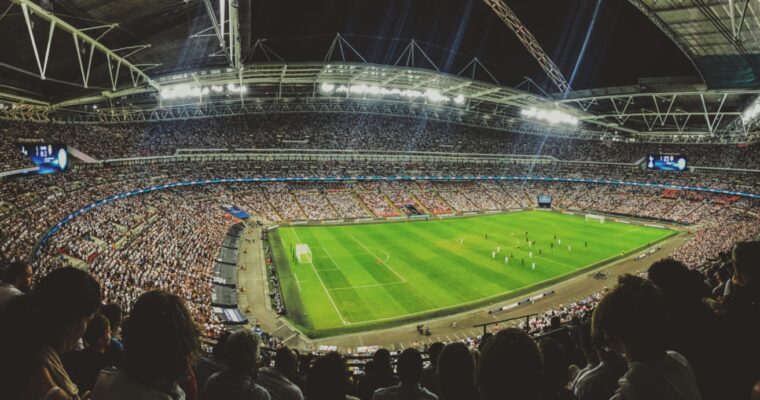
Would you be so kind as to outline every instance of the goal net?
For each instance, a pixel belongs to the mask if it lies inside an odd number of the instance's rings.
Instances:
[[[295,257],[298,263],[312,263],[312,252],[307,244],[297,244],[295,248]]]
[[[590,221],[596,221],[600,223],[605,223],[605,216],[601,215],[591,214],[586,214],[585,217],[586,221],[592,220]]]

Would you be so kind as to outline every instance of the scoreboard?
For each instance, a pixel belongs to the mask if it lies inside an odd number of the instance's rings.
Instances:
[[[688,167],[688,161],[686,157],[681,155],[650,154],[649,154],[646,158],[646,167],[651,170],[672,171],[676,171],[680,172],[685,171]]]
[[[39,169],[39,173],[43,174],[57,172],[66,170],[69,166],[68,154],[67,149],[65,144],[44,143],[19,143],[19,149],[22,154],[33,162]]]
[[[552,196],[549,194],[541,194],[539,195],[538,196],[538,203],[539,207],[546,208],[551,208],[552,202]]]

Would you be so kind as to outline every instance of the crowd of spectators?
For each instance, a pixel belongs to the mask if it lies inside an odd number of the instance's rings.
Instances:
[[[179,149],[315,149],[411,151],[492,154],[545,155],[567,160],[604,161],[632,163],[651,153],[685,154],[690,158],[692,165],[758,169],[760,165],[760,145],[680,144],[637,143],[584,140],[511,133],[482,128],[409,118],[373,115],[342,115],[305,113],[301,114],[286,113],[154,122],[94,125],[90,124],[53,124],[0,121],[0,130],[5,142],[12,143],[19,138],[38,139],[69,144],[97,158],[108,159],[142,156],[171,155]]]
[[[106,301],[116,303],[126,310],[141,293],[154,289],[166,290],[181,297],[197,322],[203,326],[203,334],[215,337],[221,327],[211,310],[211,278],[215,257],[230,224],[219,204],[209,200],[210,193],[201,189],[189,195],[171,191],[157,192],[142,196],[135,196],[102,206],[98,210],[103,215],[117,216],[116,211],[121,212],[140,206],[154,211],[154,217],[139,226],[139,232],[124,232],[123,241],[112,241],[98,245],[83,238],[83,229],[93,229],[93,225],[112,225],[111,219],[94,220],[85,218],[78,218],[61,228],[45,247],[36,265],[40,273],[68,264],[63,258],[65,254],[86,263],[90,272],[100,280],[102,287],[102,294]],[[97,257],[82,257],[71,244],[86,243],[97,253]]]
[[[657,173],[619,166],[462,163],[269,161],[254,163],[210,162],[201,167],[177,163],[101,168],[79,167],[68,173],[0,180],[0,262],[10,263],[0,289],[0,343],[4,360],[0,374],[11,398],[86,398],[90,389],[94,398],[180,398],[181,392],[210,399],[244,390],[255,398],[346,399],[355,394],[362,399],[407,396],[450,399],[541,398],[746,398],[758,379],[758,281],[758,244],[743,244],[731,252],[735,243],[756,239],[760,233],[757,200],[689,191],[664,192],[661,188],[561,182],[503,181],[430,182],[426,181],[232,184],[167,190],[117,200],[89,211],[64,225],[35,254],[34,270],[22,261],[32,255],[41,236],[56,223],[81,207],[116,194],[170,182],[225,177],[341,175],[527,175],[649,182],[759,192],[756,176],[725,171],[681,174]],[[226,335],[211,309],[211,272],[217,251],[230,223],[220,206],[233,204],[267,221],[400,216],[412,209],[438,214],[534,207],[539,194],[551,194],[556,207],[658,219],[689,225],[690,239],[672,255],[674,260],[650,269],[649,278],[628,276],[616,287],[542,313],[520,329],[504,329],[492,337],[469,337],[445,347],[433,364],[438,384],[428,384],[416,349],[402,352],[394,372],[388,351],[377,351],[364,376],[348,376],[344,358],[334,353],[304,359],[288,348],[279,348],[273,362],[257,376],[260,340],[272,347],[281,343],[263,332]],[[471,127],[377,116],[288,114],[152,123],[101,125],[54,125],[0,121],[0,171],[29,166],[14,144],[19,138],[64,142],[98,158],[168,155],[180,148],[332,149],[547,155],[565,160],[633,162],[650,152],[686,153],[694,165],[760,169],[760,145],[660,145],[586,141],[512,134]],[[221,338],[214,372],[196,380],[199,335]],[[275,312],[286,312],[270,253],[267,257]],[[109,310],[116,308],[130,314],[123,328]],[[665,388],[662,376],[679,385]],[[84,266],[89,273],[67,267],[72,264]],[[636,301],[641,310],[626,306]]]
[[[282,315],[286,314],[286,310],[282,295],[279,279],[274,261],[272,248],[269,244],[269,237],[267,232],[262,232],[261,238],[263,245],[265,260],[265,264],[268,271],[269,284],[271,303],[272,307],[278,314]]]
[[[202,353],[197,322],[181,297],[159,289],[147,290],[134,299],[123,322],[118,305],[102,304],[103,286],[97,276],[75,268],[53,268],[28,288],[31,277],[11,265],[4,279],[18,292],[0,299],[0,350],[4,356],[0,368],[0,384],[8,398],[85,399],[208,399],[231,398],[301,400],[428,399],[432,400],[559,399],[756,399],[760,392],[760,345],[756,339],[760,333],[760,242],[741,242],[721,261],[728,274],[724,283],[690,269],[672,258],[653,262],[644,275],[622,275],[613,287],[551,315],[549,326],[507,327],[472,340],[433,344],[424,349],[409,348],[393,353],[379,347],[358,373],[349,369],[345,357],[338,353],[304,354],[269,340],[258,331],[241,330],[221,333],[212,353]],[[717,283],[722,290],[712,290]]]
[[[681,190],[666,197],[662,188],[559,182],[504,181],[431,184],[417,181],[403,182],[324,183],[300,184],[291,183],[237,184],[219,185],[214,194],[220,204],[237,204],[257,217],[271,221],[363,217],[369,212],[374,216],[397,216],[415,210],[419,212],[445,213],[535,207],[538,194],[552,194],[555,207],[655,218],[693,225],[695,238],[677,257],[694,268],[723,251],[735,241],[752,236],[757,230],[756,218],[745,212],[758,209],[758,201]],[[277,171],[295,177],[305,170],[313,171],[314,164],[293,162],[250,165],[219,161],[201,170],[182,164],[148,165],[118,168],[79,169],[70,173],[0,181],[0,201],[9,206],[7,213],[0,221],[0,258],[14,260],[27,259],[39,239],[49,228],[72,212],[88,204],[119,193],[169,182],[227,176],[268,176],[267,171]],[[97,208],[77,218],[76,229],[61,230],[49,244],[57,253],[88,261],[104,247],[109,247],[151,216],[157,208],[139,201],[116,201],[113,206]],[[535,167],[533,172],[540,175],[635,180],[732,189],[754,190],[756,183],[746,176],[715,176],[711,174],[667,175],[642,173],[629,170],[607,170],[555,165]],[[470,164],[430,164],[413,166],[431,173],[468,171]],[[345,165],[330,163],[320,166],[328,176],[339,170],[369,168],[361,163],[352,162]],[[721,229],[723,225],[735,227],[729,230],[732,240],[721,246]],[[524,165],[499,166],[510,169],[505,173],[522,174]],[[485,172],[499,173],[490,166],[476,166]],[[373,164],[377,170],[383,164]],[[398,171],[395,164],[391,173]]]

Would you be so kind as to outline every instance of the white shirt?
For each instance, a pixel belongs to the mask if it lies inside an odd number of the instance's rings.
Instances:
[[[100,372],[92,392],[92,400],[185,400],[185,392],[175,383],[171,393],[165,393],[136,384],[128,380],[125,372],[113,369],[107,369]]]
[[[0,308],[2,308],[4,304],[11,300],[13,298],[25,294],[14,286],[14,285],[3,282],[0,282]]]
[[[419,383],[411,386],[401,384],[399,385],[376,390],[372,398],[374,400],[394,400],[398,399],[411,400],[438,400],[438,396],[424,388]]]
[[[665,356],[653,361],[641,362],[630,362],[628,371],[619,381],[620,386],[611,400],[701,400],[701,396],[692,370],[687,360],[677,352],[667,351]]]
[[[299,387],[291,382],[289,379],[278,370],[274,368],[262,368],[258,373],[257,383],[269,392],[272,400],[303,400],[303,395]]]

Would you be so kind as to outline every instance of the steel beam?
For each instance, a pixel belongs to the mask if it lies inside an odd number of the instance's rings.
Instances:
[[[203,0],[208,15],[212,26],[192,35],[191,38],[201,37],[216,36],[219,43],[219,51],[211,54],[211,56],[224,56],[230,66],[239,72],[243,67],[242,61],[241,42],[239,27],[238,0],[219,0],[219,17],[218,17],[211,0]],[[214,35],[205,34],[213,28]]]
[[[96,39],[83,32],[88,29],[80,29],[76,28],[52,13],[47,11],[30,0],[11,0],[21,6],[27,22],[29,32],[41,74],[43,80],[45,75],[51,40],[49,38],[46,54],[44,60],[44,64],[40,58],[29,20],[30,14],[36,15],[50,23],[50,32],[49,37],[52,38],[53,29],[57,28],[72,34],[76,44],[80,40],[90,45],[91,50],[96,49],[105,54],[108,60],[115,62],[118,66],[123,66],[142,78],[147,84],[159,90],[161,86],[143,71],[128,60],[118,54],[101,43]],[[78,53],[81,68],[81,54]],[[90,55],[90,66],[91,62],[92,53]],[[85,79],[85,86],[88,84]],[[85,74],[83,69],[83,79]]]
[[[549,78],[563,95],[570,91],[570,86],[559,68],[549,57],[532,34],[522,23],[513,11],[501,0],[484,0],[485,3],[492,8],[497,15],[516,35],[529,52],[536,60]]]

